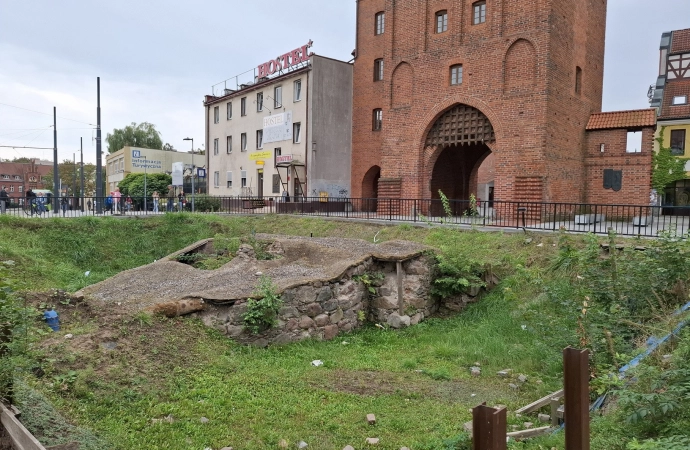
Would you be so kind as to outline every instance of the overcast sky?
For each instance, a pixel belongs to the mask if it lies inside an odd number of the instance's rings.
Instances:
[[[52,147],[52,107],[57,106],[59,160],[71,158],[83,136],[85,161],[95,163],[96,77],[101,76],[102,126],[105,152],[106,133],[135,121],[155,123],[165,141],[182,151],[192,147],[183,138],[192,136],[198,149],[204,142],[203,96],[211,93],[211,86],[312,40],[314,53],[348,61],[355,44],[355,0],[195,0],[121,0],[117,2],[98,0],[0,0],[0,145]],[[661,32],[690,27],[690,0],[609,0],[603,105],[605,111],[648,107],[646,92],[657,76]],[[52,159],[52,150],[40,150],[0,148],[0,158],[10,158],[22,156]]]

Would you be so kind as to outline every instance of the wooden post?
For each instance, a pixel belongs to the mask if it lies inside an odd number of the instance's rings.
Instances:
[[[506,408],[496,409],[488,407],[484,403],[473,409],[473,450],[507,450],[507,444],[506,435],[507,431]]]
[[[404,303],[403,299],[404,295],[403,286],[403,275],[404,275],[402,267],[402,261],[396,261],[397,288],[398,304],[398,310],[399,315],[404,316]]]
[[[11,340],[12,328],[10,323],[4,323],[0,322],[0,361],[9,356],[9,345]],[[13,371],[8,369],[8,378],[6,379],[0,378],[0,401],[4,401],[9,404],[12,404],[13,400]]]
[[[590,450],[589,388],[589,351],[570,348],[566,348],[563,353],[564,367],[565,415],[565,450]]]

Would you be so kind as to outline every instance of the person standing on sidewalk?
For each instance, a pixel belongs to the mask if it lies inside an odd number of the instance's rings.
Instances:
[[[172,212],[173,210],[174,203],[175,197],[174,187],[171,185],[168,186],[167,201],[167,212]]]
[[[122,212],[121,209],[122,205],[120,201],[121,199],[121,193],[119,188],[115,188],[114,192],[113,193],[113,203],[114,209],[116,214],[120,214]]]
[[[1,187],[3,188],[0,191],[0,214],[5,214],[8,203],[10,199],[8,194],[5,189],[5,187]]]
[[[158,213],[159,211],[159,204],[160,196],[157,191],[154,191],[153,195],[152,193],[153,205],[153,211],[154,213]]]

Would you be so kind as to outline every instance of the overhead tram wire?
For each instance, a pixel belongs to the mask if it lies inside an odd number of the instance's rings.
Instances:
[[[33,110],[4,103],[0,102],[0,105],[27,111],[36,113],[38,114],[47,115],[52,117],[52,114],[46,113],[39,111]],[[94,124],[73,119],[66,118],[64,117],[58,116],[56,117],[65,120],[80,123],[96,127]]]

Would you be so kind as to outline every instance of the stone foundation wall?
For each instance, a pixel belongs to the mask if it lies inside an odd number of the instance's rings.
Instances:
[[[428,256],[420,256],[406,261],[378,261],[372,258],[348,269],[340,279],[327,282],[320,281],[289,288],[280,293],[284,304],[279,313],[277,326],[263,333],[255,335],[245,329],[242,318],[246,310],[246,302],[240,300],[231,306],[208,305],[205,311],[196,314],[207,325],[238,341],[264,347],[270,344],[284,344],[310,338],[330,340],[341,333],[348,332],[361,326],[367,321],[385,324],[395,328],[417,324],[439,308],[430,295],[433,261]],[[364,280],[374,280],[372,286],[377,294],[371,294]],[[383,273],[383,278],[374,274]],[[398,301],[401,293],[402,302]]]

